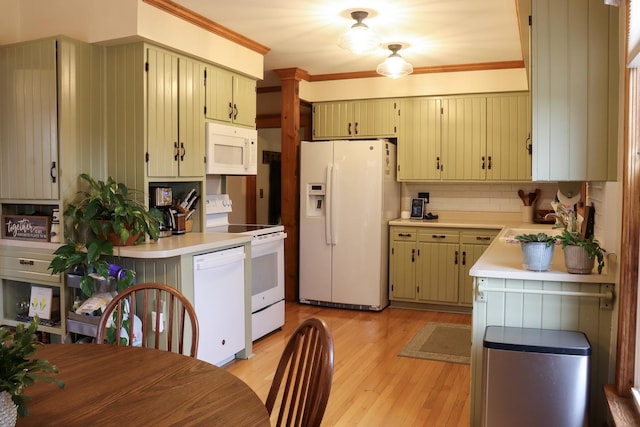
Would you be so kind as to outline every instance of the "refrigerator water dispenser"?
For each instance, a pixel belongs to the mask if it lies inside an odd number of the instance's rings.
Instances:
[[[306,217],[316,217],[324,215],[325,189],[325,184],[321,183],[309,183],[307,186],[307,196]]]

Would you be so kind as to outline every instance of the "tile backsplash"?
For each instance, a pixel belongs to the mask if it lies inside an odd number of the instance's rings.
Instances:
[[[539,209],[552,209],[551,203],[557,192],[557,183],[530,182],[517,184],[487,183],[435,183],[405,184],[403,189],[408,197],[417,197],[418,192],[430,192],[430,202],[427,207],[427,211],[474,211],[507,212],[519,212],[523,204],[518,195],[518,190],[522,190],[527,194],[538,188],[542,191],[537,207]]]

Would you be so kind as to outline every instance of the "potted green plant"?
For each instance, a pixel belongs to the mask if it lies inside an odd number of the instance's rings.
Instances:
[[[534,271],[547,271],[552,259],[556,240],[556,236],[551,236],[543,232],[535,234],[523,234],[515,236],[515,239],[520,242],[523,256],[523,264],[524,268]]]
[[[96,279],[108,280],[110,264],[105,257],[113,256],[113,245],[120,245],[141,243],[148,237],[155,241],[159,236],[159,225],[163,215],[156,209],[147,209],[138,191],[129,189],[125,184],[116,182],[111,176],[106,181],[96,180],[87,174],[81,174],[80,178],[88,184],[88,190],[79,191],[75,200],[67,205],[64,211],[65,224],[64,231],[66,243],[57,249],[49,266],[53,274],[70,273],[81,277],[79,286],[88,297],[93,294]],[[123,274],[119,275],[117,285],[119,290],[126,288],[134,283],[134,273],[130,270],[124,270]]]
[[[565,265],[569,273],[580,274],[590,274],[593,270],[596,259],[598,263],[597,272],[601,274],[604,264],[604,255],[605,251],[600,245],[593,235],[585,238],[580,232],[570,232],[565,229],[562,234],[558,237],[558,241],[561,242],[564,253]]]
[[[42,345],[35,334],[40,319],[36,316],[29,325],[18,323],[14,332],[4,326],[0,328],[0,405],[13,405],[12,416],[13,424],[15,424],[16,415],[28,416],[28,409],[26,403],[30,398],[24,395],[25,389],[38,381],[42,381],[55,384],[60,388],[65,387],[63,382],[45,374],[57,373],[59,369],[46,360],[31,358],[35,355],[37,345]],[[10,400],[6,399],[6,395],[10,395]],[[5,412],[0,409],[0,413]]]

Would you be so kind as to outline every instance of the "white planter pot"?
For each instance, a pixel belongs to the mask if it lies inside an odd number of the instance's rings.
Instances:
[[[13,427],[16,425],[17,417],[17,406],[13,402],[9,393],[5,391],[0,392],[0,427]]]
[[[548,270],[553,256],[554,245],[547,246],[547,242],[529,242],[525,243],[521,242],[521,247],[523,258],[523,267],[528,270],[535,271],[544,271]]]

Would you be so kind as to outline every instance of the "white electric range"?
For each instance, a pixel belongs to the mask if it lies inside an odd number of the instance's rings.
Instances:
[[[206,199],[206,228],[208,232],[245,234],[253,237],[251,245],[252,281],[252,339],[255,340],[283,326],[284,322],[284,240],[287,236],[282,225],[244,224],[229,224],[228,215],[232,210],[232,202],[227,194],[219,195],[208,195]]]

